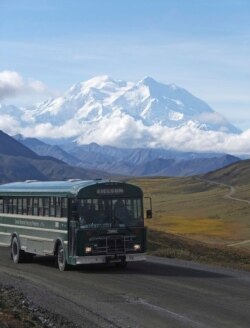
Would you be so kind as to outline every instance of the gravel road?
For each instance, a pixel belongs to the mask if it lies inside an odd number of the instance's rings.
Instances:
[[[178,260],[157,258],[149,256],[147,262],[130,264],[127,269],[118,269],[113,267],[91,266],[79,267],[69,272],[60,272],[54,267],[52,258],[36,258],[34,263],[13,264],[9,257],[9,250],[0,247],[0,280],[2,284],[13,286],[22,292],[38,306],[64,318],[81,327],[124,327],[163,328],[193,327],[197,328],[250,327],[250,273],[242,272],[192,263]]]

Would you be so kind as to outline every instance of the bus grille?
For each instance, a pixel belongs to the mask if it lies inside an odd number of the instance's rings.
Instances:
[[[132,250],[133,250],[133,246],[134,242],[133,243],[134,237],[132,236],[110,236],[106,237],[100,237],[92,238],[92,240],[91,240],[95,245],[94,249],[93,249],[92,253],[97,254],[123,254]]]

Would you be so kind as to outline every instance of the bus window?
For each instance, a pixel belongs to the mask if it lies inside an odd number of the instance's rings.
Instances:
[[[50,197],[50,215],[49,216],[55,217],[55,197]]]
[[[56,213],[56,217],[61,217],[61,198],[59,197],[54,198],[56,199],[55,203]]]
[[[33,198],[32,197],[28,197],[27,200],[27,209],[28,215],[32,215],[33,213]]]
[[[131,226],[139,226],[143,225],[142,208],[140,199],[114,199],[112,200],[113,206],[113,211],[115,224],[119,225],[123,224]]]
[[[13,213],[13,199],[12,198],[8,198],[8,213]]]
[[[8,213],[7,209],[8,211],[7,197],[4,197],[3,200],[3,211],[4,213]]]
[[[34,197],[33,202],[33,215],[37,216],[38,214],[38,198],[36,197]]]
[[[131,214],[131,217],[135,219],[136,220],[141,220],[142,218],[142,214],[141,201],[137,199],[130,199],[126,201],[126,205],[128,209]]]
[[[44,214],[43,199],[44,198],[39,198],[38,201],[38,214],[39,216],[43,216]]]
[[[49,216],[49,207],[50,203],[49,205],[50,198],[49,197],[45,197],[44,200],[44,216]]]
[[[18,214],[22,214],[22,198],[18,198],[17,201],[18,205],[17,206],[18,208],[17,212]]]
[[[63,198],[61,199],[62,201],[62,217],[67,217],[67,213],[68,215],[67,210],[68,206],[67,205],[67,198]]]
[[[23,198],[23,214],[26,215],[27,215],[27,198]]]
[[[143,226],[142,203],[142,199],[137,199],[117,198],[115,199],[84,199],[79,202],[79,210],[80,226],[84,228],[94,224],[99,224],[109,226],[115,225],[116,226]]]
[[[17,214],[17,209],[18,211],[17,206],[17,198],[13,198],[13,213],[16,214]]]
[[[0,213],[3,213],[3,200],[4,199],[0,198]]]

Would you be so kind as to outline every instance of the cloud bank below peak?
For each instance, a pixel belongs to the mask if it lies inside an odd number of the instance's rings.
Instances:
[[[141,147],[158,148],[173,149],[183,151],[231,153],[237,155],[250,154],[250,129],[238,134],[231,134],[219,131],[213,131],[201,130],[199,124],[191,121],[179,128],[171,128],[155,124],[151,126],[146,126],[140,121],[136,121],[129,116],[118,116],[102,120],[95,124],[88,123],[82,124],[74,120],[69,120],[64,124],[59,126],[55,126],[50,123],[42,123],[27,127],[22,128],[17,121],[7,115],[4,121],[1,121],[0,128],[12,134],[20,133],[27,137],[48,138],[49,135],[51,139],[65,139],[74,138],[80,144],[88,144],[94,142],[103,145],[109,145],[132,148]]]

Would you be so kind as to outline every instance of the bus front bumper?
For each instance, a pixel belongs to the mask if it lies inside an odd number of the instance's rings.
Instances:
[[[145,261],[146,259],[146,253],[142,253],[138,254],[120,254],[113,256],[109,255],[105,255],[85,256],[77,256],[76,259],[76,263],[77,265],[84,264],[105,263],[115,263],[123,261],[128,262]]]

